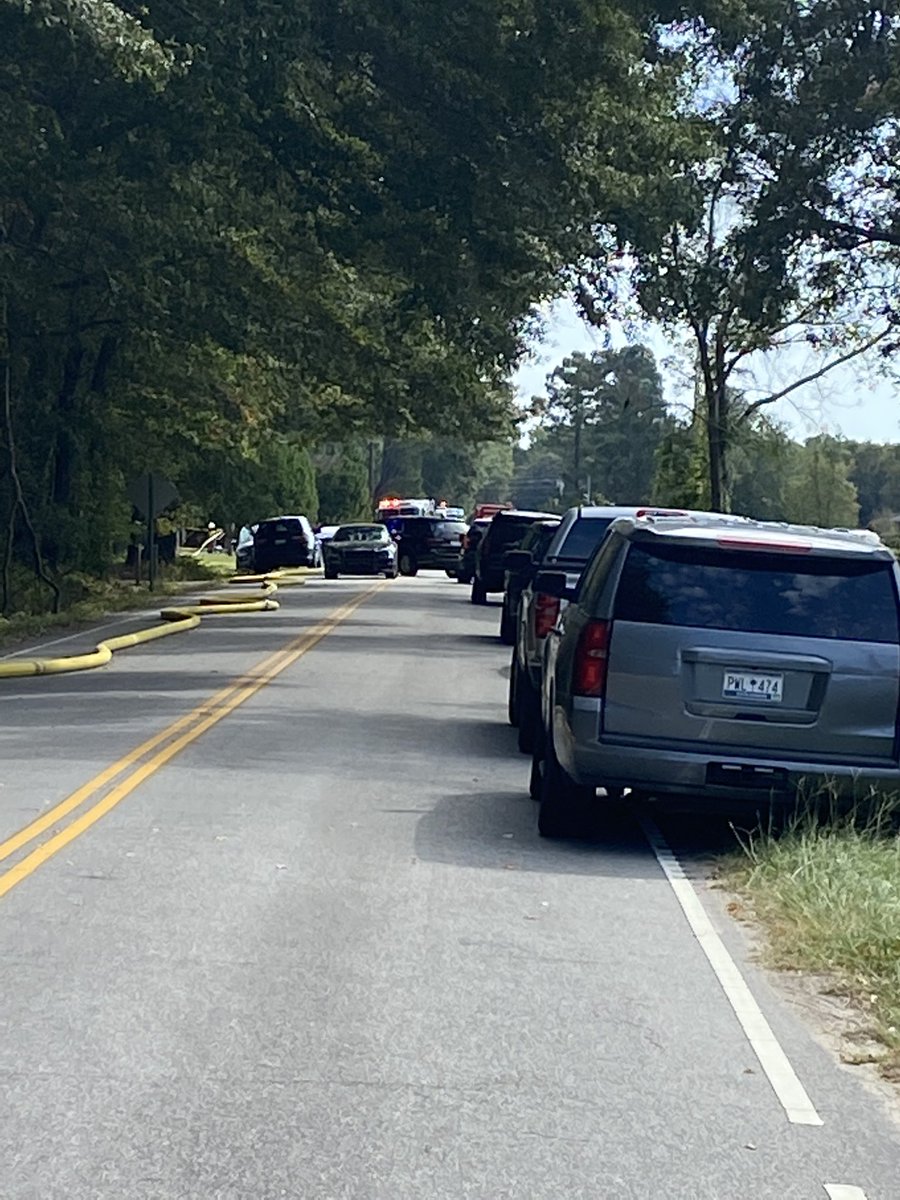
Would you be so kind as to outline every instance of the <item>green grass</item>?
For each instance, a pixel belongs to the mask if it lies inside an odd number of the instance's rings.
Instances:
[[[824,974],[870,1018],[872,1035],[885,1047],[881,1065],[886,1074],[900,1078],[900,836],[897,829],[898,799],[892,798],[858,807],[851,812],[833,812],[824,818],[810,806],[781,831],[770,830],[742,836],[742,851],[721,862],[720,878],[747,900],[768,934],[770,966]]]
[[[18,611],[0,618],[0,647],[9,650],[51,632],[74,630],[95,624],[110,614],[151,607],[157,600],[161,601],[183,593],[186,586],[192,583],[215,585],[234,573],[234,557],[226,554],[205,555],[179,555],[175,563],[164,565],[152,593],[145,580],[140,586],[129,578],[113,578],[103,579],[77,576],[77,590],[73,584],[70,590],[78,599],[70,599],[59,613]]]

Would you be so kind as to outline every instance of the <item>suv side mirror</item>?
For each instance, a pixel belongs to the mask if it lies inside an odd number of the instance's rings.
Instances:
[[[527,569],[532,563],[532,557],[528,551],[515,549],[507,552],[504,556],[503,561],[503,565],[505,569],[516,572]]]
[[[575,598],[577,589],[568,587],[566,573],[561,571],[538,571],[532,586],[535,593],[541,593],[561,599],[571,600]]]

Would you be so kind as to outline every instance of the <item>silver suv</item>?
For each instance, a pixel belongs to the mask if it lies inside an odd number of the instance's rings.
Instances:
[[[897,560],[883,544],[855,533],[741,520],[628,518],[615,521],[575,594],[562,572],[541,572],[534,586],[571,601],[546,641],[542,701],[542,735],[535,754],[531,788],[540,798],[539,832],[546,837],[577,833],[600,786],[611,799],[630,789],[637,794],[688,796],[701,807],[724,801],[791,801],[801,781],[831,781],[848,794],[862,787],[900,788],[897,715],[900,666]]]

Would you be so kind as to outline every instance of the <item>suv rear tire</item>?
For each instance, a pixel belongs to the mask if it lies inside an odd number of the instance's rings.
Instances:
[[[546,838],[559,838],[576,837],[583,834],[588,823],[595,796],[595,789],[575,783],[557,761],[552,736],[547,734],[541,783],[540,804],[537,823],[539,835]]]
[[[402,552],[399,559],[399,574],[410,577],[416,576],[418,569],[418,564],[414,556],[408,552]]]
[[[482,582],[475,576],[472,581],[471,596],[471,603],[477,605],[487,605],[487,592]]]
[[[536,744],[540,717],[540,701],[527,675],[524,671],[517,679],[516,690],[517,720],[518,735],[517,744],[521,753],[528,754],[533,752]]]
[[[518,657],[516,649],[514,648],[511,661],[510,668],[508,691],[508,718],[510,726],[517,727],[519,718],[518,713]]]
[[[506,645],[514,645],[516,630],[513,616],[510,612],[506,597],[504,599],[501,615],[499,634],[501,642]]]

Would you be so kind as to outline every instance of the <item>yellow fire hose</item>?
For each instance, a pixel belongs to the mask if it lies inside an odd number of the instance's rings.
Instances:
[[[230,581],[235,584],[259,584],[259,598],[248,599],[244,593],[202,597],[195,604],[166,607],[159,613],[165,624],[106,639],[98,643],[92,652],[57,658],[23,659],[0,663],[0,679],[64,673],[91,669],[106,665],[116,651],[196,628],[201,622],[202,616],[270,611],[277,610],[280,604],[272,598],[279,586],[303,584],[306,576],[277,571],[268,575],[236,576]]]

